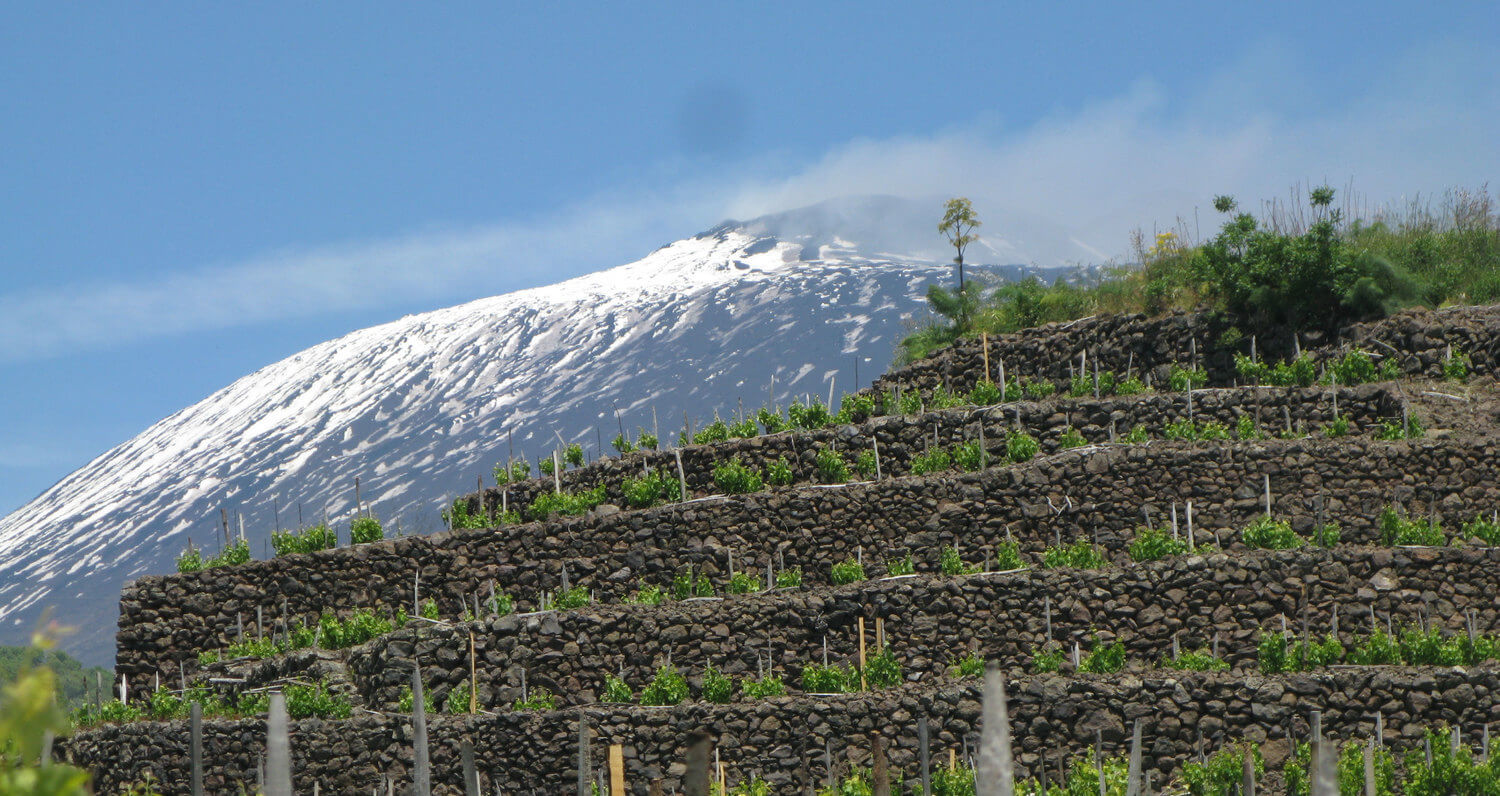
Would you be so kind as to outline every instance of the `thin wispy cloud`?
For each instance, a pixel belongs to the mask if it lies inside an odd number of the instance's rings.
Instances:
[[[1368,203],[1394,202],[1413,193],[1481,185],[1500,172],[1500,150],[1492,145],[1500,126],[1500,65],[1474,49],[1436,44],[1391,59],[1389,71],[1331,101],[1297,87],[1311,81],[1285,53],[1263,48],[1235,66],[1205,77],[1196,95],[1172,96],[1146,77],[1118,97],[1059,112],[1020,130],[978,123],[925,136],[851,141],[810,162],[766,176],[769,157],[745,164],[739,176],[678,179],[649,193],[634,191],[595,197],[546,218],[264,255],[236,263],[167,272],[155,281],[59,287],[0,297],[0,362],[37,359],[182,333],[426,300],[438,303],[476,297],[475,287],[526,287],[618,264],[726,217],[747,218],[851,194],[892,194],[918,198],[966,195],[975,200],[991,234],[1003,234],[1009,225],[1062,227],[1086,247],[1111,256],[1125,254],[1131,230],[1189,219],[1217,193],[1232,192],[1247,202],[1284,195],[1297,181],[1352,183]],[[1200,221],[1205,233],[1217,219],[1204,209]]]

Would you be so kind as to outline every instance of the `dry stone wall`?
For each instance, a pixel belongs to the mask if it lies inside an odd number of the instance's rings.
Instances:
[[[1085,351],[1089,365],[1116,372],[1151,373],[1157,385],[1163,383],[1172,364],[1197,364],[1206,370],[1211,385],[1234,384],[1233,353],[1249,354],[1250,338],[1242,333],[1232,345],[1220,344],[1233,325],[1227,316],[1208,313],[1178,313],[1156,318],[1139,315],[1105,315],[1064,323],[1057,323],[988,338],[989,379],[997,380],[1001,361],[1009,378],[1044,379],[1063,386]],[[1347,347],[1359,346],[1379,356],[1396,355],[1404,374],[1439,378],[1449,345],[1467,352],[1475,373],[1493,375],[1500,369],[1500,307],[1491,306],[1405,312],[1379,321],[1348,326],[1334,334],[1303,332],[1296,344],[1289,333],[1266,332],[1257,336],[1257,354],[1267,360],[1290,359],[1298,347],[1320,363],[1341,355]],[[924,359],[892,371],[873,382],[872,389],[879,392],[895,389],[929,391],[941,385],[967,391],[985,377],[985,354],[980,339],[964,339]]]
[[[531,687],[545,686],[565,704],[588,704],[601,697],[605,674],[619,675],[639,690],[668,659],[697,686],[707,664],[734,676],[756,676],[765,660],[795,691],[802,667],[820,661],[825,641],[832,662],[857,660],[859,619],[865,619],[867,645],[874,654],[877,620],[910,683],[944,677],[954,660],[971,651],[1012,671],[1028,671],[1032,652],[1048,644],[1046,606],[1050,606],[1052,637],[1067,649],[1121,641],[1134,667],[1147,668],[1170,656],[1174,634],[1184,651],[1214,647],[1229,664],[1254,670],[1260,633],[1306,627],[1319,638],[1332,631],[1335,614],[1345,643],[1370,632],[1372,616],[1380,625],[1439,627],[1462,635],[1470,606],[1478,632],[1500,632],[1500,607],[1483,597],[1500,593],[1500,549],[1391,549],[1343,548],[1188,557],[1112,570],[1045,570],[948,578],[918,577],[865,583],[816,592],[793,592],[655,607],[605,606],[396,632],[349,651],[349,672],[365,706],[393,710],[417,658],[440,705],[452,687],[468,689],[470,633],[474,636],[479,705],[503,711],[521,697],[521,671]]]
[[[198,651],[229,644],[243,619],[253,625],[257,605],[266,617],[315,618],[323,609],[369,607],[385,611],[411,605],[413,579],[420,573],[421,595],[438,599],[443,616],[455,617],[491,579],[527,604],[544,589],[558,588],[566,564],[575,583],[587,584],[603,602],[624,599],[642,578],[661,584],[690,564],[723,583],[731,549],[743,568],[764,566],[772,558],[802,567],[808,585],[827,584],[829,565],[868,550],[872,558],[916,550],[918,571],[933,571],[937,563],[924,556],[952,543],[967,555],[1014,537],[1031,554],[1058,539],[1095,538],[1115,550],[1123,550],[1148,505],[1160,521],[1171,503],[1192,500],[1203,539],[1215,529],[1232,534],[1263,510],[1263,479],[1269,475],[1275,511],[1304,533],[1321,517],[1341,522],[1345,541],[1373,541],[1379,509],[1393,502],[1455,520],[1500,506],[1500,452],[1484,441],[1448,440],[1401,442],[1296,440],[1235,444],[1156,443],[1075,450],[1020,466],[957,476],[894,479],[833,489],[794,489],[632,512],[601,513],[571,521],[439,534],[167,577],[141,578],[122,595],[117,668],[143,688],[159,670],[171,683],[181,662],[191,671]]]
[[[686,738],[701,729],[720,739],[720,755],[733,777],[755,774],[769,780],[778,794],[802,793],[809,779],[822,784],[824,749],[832,750],[836,767],[844,771],[850,758],[863,763],[872,732],[886,739],[895,769],[916,772],[917,720],[925,715],[932,725],[934,758],[946,761],[946,749],[973,748],[979,732],[979,686],[946,684],[829,698],[781,698],[722,707],[698,703],[667,709],[604,705],[578,710],[432,719],[429,728],[436,795],[462,794],[458,748],[461,738],[473,742],[486,787],[517,794],[566,793],[576,781],[577,721],[585,715],[593,733],[591,756],[598,771],[609,743],[622,743],[629,793],[647,794],[649,780],[661,778],[669,792],[679,787]],[[1432,669],[1371,667],[1272,677],[1193,673],[1147,676],[1041,676],[1013,678],[1008,685],[1017,764],[1026,775],[1037,774],[1045,756],[1054,778],[1059,759],[1091,752],[1098,732],[1107,754],[1124,753],[1133,721],[1144,723],[1143,761],[1161,780],[1204,747],[1240,740],[1267,741],[1268,767],[1281,765],[1287,734],[1306,738],[1309,711],[1322,709],[1325,731],[1332,737],[1361,738],[1373,733],[1374,713],[1382,713],[1389,745],[1419,748],[1421,728],[1443,723],[1460,724],[1472,735],[1479,726],[1500,720],[1500,670],[1491,667]],[[411,737],[409,717],[364,715],[341,721],[293,721],[291,739],[295,782],[320,784],[325,793],[368,793],[392,776],[402,791],[410,781]],[[188,729],[185,721],[102,726],[63,741],[63,755],[96,771],[99,792],[113,792],[151,770],[167,796],[188,793]],[[209,793],[236,792],[240,783],[251,784],[266,741],[263,720],[205,722],[204,755],[211,765],[206,784]]]
[[[992,456],[1003,459],[1006,433],[1022,429],[1036,438],[1046,453],[1057,451],[1061,435],[1071,426],[1092,442],[1108,442],[1113,428],[1120,436],[1138,426],[1159,438],[1168,424],[1189,418],[1188,398],[1185,392],[1164,392],[1130,397],[1056,399],[1043,402],[1016,402],[990,407],[965,407],[914,415],[884,415],[859,424],[738,439],[715,444],[686,446],[675,451],[641,452],[604,459],[562,473],[556,483],[550,476],[483,490],[485,511],[525,508],[540,494],[556,490],[577,491],[605,486],[606,501],[623,507],[622,482],[655,468],[677,481],[676,456],[680,454],[689,495],[701,497],[719,492],[712,477],[715,466],[735,458],[760,471],[770,463],[785,458],[797,483],[817,483],[816,451],[826,448],[838,449],[851,464],[860,452],[879,450],[883,476],[910,474],[912,457],[931,448],[982,440]],[[1276,433],[1286,428],[1314,430],[1324,428],[1334,417],[1335,391],[1325,388],[1241,388],[1193,391],[1192,419],[1200,423],[1215,421],[1232,428],[1242,416],[1250,416],[1259,427]],[[1348,419],[1356,431],[1374,429],[1380,420],[1401,417],[1403,397],[1388,384],[1337,389],[1338,415]],[[478,492],[466,496],[468,512],[479,512]]]

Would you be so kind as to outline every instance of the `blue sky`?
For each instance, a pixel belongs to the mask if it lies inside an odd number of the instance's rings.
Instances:
[[[243,374],[323,340],[385,320],[615,265],[718,222],[853,193],[973,196],[991,229],[1003,229],[1007,212],[1030,213],[1063,226],[1105,253],[1124,253],[1131,228],[1171,224],[1222,191],[1253,199],[1283,195],[1296,182],[1329,180],[1377,204],[1450,187],[1500,183],[1494,130],[1500,129],[1500,21],[1491,3],[1363,4],[1356,16],[1337,3],[957,4],[931,9],[901,2],[726,4],[258,4],[252,12],[206,4],[6,5],[0,18],[0,513],[14,508],[89,459]]]

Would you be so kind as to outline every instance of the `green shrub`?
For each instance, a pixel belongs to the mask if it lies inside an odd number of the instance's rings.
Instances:
[[[688,697],[688,685],[686,679],[674,666],[667,664],[659,668],[652,680],[640,693],[640,704],[650,706],[674,706],[682,703]]]
[[[629,703],[634,701],[634,692],[622,678],[614,675],[606,675],[606,682],[601,701],[609,703]]]
[[[1370,634],[1356,641],[1348,654],[1349,663],[1357,665],[1398,665],[1404,662],[1404,656],[1397,638],[1376,627]]]
[[[815,461],[819,479],[822,483],[829,484],[843,483],[848,481],[849,469],[845,460],[837,451],[831,448],[823,448],[817,452]]]
[[[577,443],[569,443],[564,450],[562,457],[565,464],[570,466],[579,467],[584,464],[584,454],[581,445]]]
[[[203,564],[204,568],[209,568],[225,566],[236,566],[248,562],[250,558],[249,542],[241,536],[226,547],[217,555],[204,561]]]
[[[419,613],[423,618],[434,620],[438,619],[440,614],[438,605],[435,599],[429,598],[422,602]]]
[[[1467,381],[1472,367],[1469,358],[1462,350],[1454,348],[1450,351],[1443,363],[1443,373],[1446,380],[1461,382]]]
[[[759,430],[754,418],[744,418],[737,422],[729,425],[729,434],[731,438],[742,439],[746,439],[755,437],[759,435]]]
[[[940,570],[944,575],[951,576],[975,573],[978,569],[965,564],[957,550],[952,545],[944,545],[940,555]]]
[[[1257,429],[1253,418],[1249,415],[1242,415],[1237,419],[1234,435],[1236,439],[1244,441],[1254,440],[1263,438],[1264,434]]]
[[[1265,765],[1258,745],[1250,743],[1228,745],[1218,750],[1202,762],[1188,762],[1183,765],[1182,778],[1192,796],[1235,796],[1239,794],[1243,781],[1244,761],[1247,754],[1251,755],[1256,782],[1265,782]]]
[[[1210,420],[1206,421],[1199,425],[1197,432],[1197,439],[1202,440],[1226,440],[1230,438],[1230,433],[1227,427],[1222,423]]]
[[[641,429],[637,435],[636,444],[639,449],[644,450],[658,450],[658,439],[656,435]]]
[[[1161,664],[1162,668],[1177,670],[1194,671],[1227,671],[1230,667],[1228,663],[1212,655],[1208,649],[1203,650],[1182,652],[1175,657],[1166,659]]]
[[[383,528],[379,520],[373,516],[368,515],[357,517],[351,521],[350,532],[352,544],[365,544],[380,541],[384,538]]]
[[[1143,381],[1137,377],[1131,376],[1121,381],[1117,386],[1115,391],[1118,396],[1133,396],[1145,393],[1147,389]]]
[[[1048,569],[1057,568],[1095,569],[1106,567],[1107,562],[1100,550],[1086,539],[1080,539],[1070,545],[1059,547],[1049,547],[1043,553],[1043,566]]]
[[[1094,647],[1082,658],[1079,668],[1079,672],[1107,674],[1120,672],[1124,668],[1126,660],[1126,651],[1122,642],[1117,641],[1112,644]]]
[[[176,568],[179,573],[186,573],[199,571],[204,568],[204,562],[200,551],[190,543],[186,550],[176,559]]]
[[[512,597],[503,591],[496,591],[488,601],[488,607],[491,612],[498,616],[505,616],[511,614],[514,610]]]
[[[757,679],[751,679],[747,678],[742,682],[741,691],[745,698],[752,700],[757,700],[772,697],[785,695],[786,689],[783,679],[779,676],[768,673]]]
[[[1026,398],[1033,401],[1042,400],[1056,393],[1056,386],[1049,380],[1030,380],[1022,381],[1018,379],[1019,387]]]
[[[1349,435],[1350,431],[1350,422],[1347,416],[1338,416],[1325,428],[1324,432],[1326,437],[1331,438],[1341,438]]]
[[[841,397],[839,410],[834,419],[834,423],[843,424],[860,423],[874,416],[876,411],[876,404],[874,396],[861,393],[851,393]]]
[[[707,666],[702,683],[702,696],[705,701],[717,704],[727,704],[732,700],[734,687],[733,680],[721,673],[711,663]]]
[[[729,594],[738,595],[759,592],[762,586],[758,579],[745,572],[741,571],[733,574],[726,589]]]
[[[988,465],[988,454],[981,446],[979,442],[975,440],[955,445],[953,449],[953,460],[960,470],[971,472],[982,470]]]
[[[940,386],[930,393],[927,409],[931,411],[937,411],[964,406],[966,402],[966,396],[950,391],[946,387]]]
[[[815,430],[829,425],[833,419],[827,407],[816,399],[812,399],[810,404],[804,404],[800,401],[794,401],[788,408],[787,413],[790,428],[800,430]]]
[[[634,593],[626,597],[625,602],[632,604],[649,605],[659,605],[667,599],[664,590],[653,584],[649,584],[642,581],[638,586]]]
[[[1120,438],[1121,442],[1127,444],[1140,444],[1148,441],[1149,435],[1145,427],[1140,425],[1132,427],[1130,431]]]
[[[1275,519],[1263,514],[1242,530],[1242,540],[1246,546],[1255,549],[1290,549],[1302,546],[1306,541],[1294,532],[1289,522]]]
[[[865,682],[872,688],[889,688],[899,685],[902,681],[902,666],[887,644],[881,648],[877,653],[867,659],[865,670]]]
[[[803,668],[801,675],[802,690],[807,693],[852,693],[859,690],[859,674],[851,665],[835,663],[827,666],[816,664],[810,664]]]
[[[1405,759],[1406,777],[1404,793],[1408,796],[1474,796],[1500,793],[1500,755],[1489,754],[1486,761],[1476,761],[1468,745],[1461,745],[1457,753],[1452,750],[1450,728],[1426,731],[1426,744],[1432,748],[1432,764],[1427,764],[1422,746],[1407,752]]]
[[[1356,349],[1329,363],[1327,371],[1329,381],[1343,386],[1354,386],[1379,380],[1379,371],[1370,354],[1362,350]]]
[[[1010,460],[1017,463],[1028,461],[1035,457],[1040,450],[1040,446],[1036,439],[1025,432],[1013,431],[1007,436],[1007,454]]]
[[[1262,634],[1257,648],[1259,669],[1265,674],[1307,671],[1338,663],[1344,658],[1344,648],[1335,636],[1329,634],[1323,640],[1313,639],[1306,641],[1290,641],[1280,632]]]
[[[1439,523],[1434,519],[1414,519],[1403,517],[1392,508],[1388,507],[1383,510],[1379,520],[1381,543],[1389,546],[1404,545],[1441,546],[1447,541]]]
[[[1066,658],[1065,652],[1059,648],[1048,649],[1044,647],[1032,650],[1032,671],[1037,674],[1058,672]]]
[[[451,715],[460,715],[470,713],[470,704],[471,690],[470,681],[465,679],[456,686],[450,689],[445,700],[445,712]]]
[[[886,563],[887,576],[894,577],[914,574],[914,565],[910,553],[900,558],[888,559]]]
[[[788,423],[782,415],[763,406],[756,414],[756,420],[766,434],[775,434],[788,429]]]
[[[993,382],[986,379],[980,382],[971,390],[969,398],[970,403],[977,406],[989,406],[1001,403],[1004,398],[999,389]]]
[[[779,457],[775,461],[769,462],[766,467],[766,479],[771,485],[784,486],[792,484],[794,480],[793,472],[790,464],[785,457]]]
[[[1378,439],[1388,441],[1421,438],[1424,432],[1421,422],[1414,413],[1407,415],[1405,423],[1393,420],[1382,420],[1376,435]]]
[[[1135,562],[1156,561],[1171,556],[1183,555],[1188,552],[1188,546],[1185,540],[1175,539],[1166,531],[1162,529],[1144,527],[1136,530],[1135,537],[1129,547],[1129,555]]]
[[[354,610],[346,620],[339,620],[331,611],[326,611],[320,616],[317,635],[319,646],[325,649],[340,649],[358,645],[391,632],[395,628],[392,621],[378,615],[371,609],[364,608]]]
[[[635,450],[635,446],[623,432],[618,434],[612,441],[611,446],[615,449],[618,454],[623,455],[633,452]]]
[[[777,572],[775,578],[777,588],[797,588],[801,586],[802,580],[802,572],[800,566],[795,566]]]
[[[1022,569],[1025,565],[1021,557],[1018,542],[1006,542],[998,545],[996,549],[996,570],[1001,572]]]
[[[1174,362],[1169,368],[1169,385],[1173,391],[1185,391],[1189,389],[1199,389],[1205,386],[1207,381],[1206,373],[1201,367],[1185,368]]]
[[[352,714],[352,705],[345,697],[328,691],[323,683],[312,685],[289,684],[284,689],[288,716],[293,719],[297,719],[314,717],[326,719],[346,719]]]
[[[400,713],[412,713],[414,708],[414,694],[410,685],[402,687],[398,697],[397,708]],[[432,714],[437,713],[435,698],[432,690],[424,685],[423,692],[424,707],[427,713]]]
[[[832,565],[830,578],[833,584],[838,586],[866,580],[866,573],[861,563],[854,558]]]
[[[1061,435],[1059,441],[1059,447],[1062,449],[1070,449],[1084,446],[1088,444],[1087,440],[1083,436],[1076,428],[1069,426]]]
[[[539,459],[538,468],[541,473],[548,476],[554,475],[555,471],[555,466],[554,459],[550,457]]]
[[[855,469],[862,479],[868,480],[874,478],[877,473],[877,460],[873,450],[865,450],[860,452],[856,460]]]
[[[544,492],[538,495],[527,509],[527,515],[534,520],[543,520],[554,514],[565,516],[573,516],[582,515],[604,502],[606,496],[605,488],[602,484],[592,489],[576,493],[562,492]]]
[[[626,478],[622,483],[621,491],[627,506],[634,508],[647,508],[661,503],[670,502],[674,499],[680,497],[680,485],[677,480],[660,471],[652,471],[639,478]]]
[[[1190,441],[1198,439],[1198,432],[1195,423],[1187,418],[1167,423],[1164,429],[1164,438],[1172,441]]]
[[[556,610],[572,610],[584,607],[591,603],[592,599],[588,587],[579,584],[557,591],[551,603],[551,607]]]
[[[277,556],[313,552],[337,547],[337,536],[335,531],[324,523],[319,524],[299,531],[272,532],[271,546]]]
[[[978,677],[984,673],[985,663],[976,653],[971,652],[960,658],[956,658],[951,661],[948,669],[950,676],[960,679]]]
[[[763,480],[760,472],[743,464],[737,456],[731,461],[718,463],[713,470],[713,476],[716,487],[725,494],[742,494],[760,491],[763,487]]]
[[[715,595],[715,591],[710,580],[706,574],[699,574],[695,579],[693,569],[690,565],[685,574],[681,573],[674,577],[672,588],[674,599],[681,600],[697,597],[711,597]]]
[[[1075,374],[1070,380],[1068,394],[1071,397],[1078,398],[1083,397],[1092,396],[1093,392],[1093,382],[1092,377],[1086,374]]]
[[[1493,518],[1485,518],[1479,515],[1472,521],[1464,525],[1461,534],[1465,537],[1478,539],[1490,546],[1500,546],[1500,523]]]
[[[931,771],[932,796],[974,796],[977,792],[976,787],[975,770],[966,763],[961,762],[951,769],[941,765]],[[1024,783],[1017,782],[1016,796],[1023,796],[1020,786]]]
[[[525,699],[516,701],[513,705],[513,711],[549,711],[557,709],[557,698],[545,686],[536,686],[529,689]]]
[[[527,480],[530,476],[531,472],[530,464],[524,460],[518,460],[511,463],[508,467],[504,464],[496,464],[493,470],[493,475],[498,485]]]
[[[730,438],[729,426],[716,416],[714,421],[700,430],[692,436],[692,443],[700,445],[726,441]]]
[[[910,470],[911,474],[920,476],[945,471],[950,468],[952,463],[950,454],[946,448],[930,448],[924,453],[914,455],[911,460]]]

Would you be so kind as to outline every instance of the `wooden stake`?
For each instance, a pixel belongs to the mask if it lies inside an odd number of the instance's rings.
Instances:
[[[980,750],[976,775],[977,796],[1014,796],[1014,771],[1003,676],[997,663],[991,662],[987,667],[983,691]]]
[[[709,796],[709,765],[713,744],[710,736],[702,732],[695,732],[689,739],[686,761],[686,768],[683,780],[683,796]]]
[[[982,339],[983,361],[983,370],[984,378],[988,380],[990,371],[989,368],[989,362],[988,341],[987,332],[981,332]]]
[[[619,744],[610,744],[609,749],[610,787],[610,796],[625,796],[625,782],[623,756],[623,747]]]
[[[469,711],[471,714],[477,712],[477,661],[475,636],[472,630],[469,634],[470,662],[471,673],[470,682]],[[476,617],[479,616],[476,609]]]
[[[468,738],[461,740],[460,747],[461,768],[464,782],[464,790],[465,796],[480,796],[480,792],[477,771],[475,765],[474,755],[472,742]]]
[[[589,746],[589,734],[586,716],[580,711],[578,726],[577,765],[577,778],[576,782],[577,796],[591,796],[591,780]],[[691,755],[689,759],[691,765]]]
[[[686,488],[685,475],[681,457],[680,449],[675,449],[674,453],[679,480],[681,501],[686,502],[688,498],[688,493]]]
[[[930,730],[927,715],[919,716],[918,727],[918,733],[921,783],[922,787],[921,796],[932,796],[931,785],[930,760]]]
[[[1263,474],[1264,482],[1264,491],[1266,511],[1267,517],[1271,517],[1273,513],[1272,506],[1272,498],[1269,477],[1269,473]]]
[[[866,674],[866,658],[865,625],[864,617],[860,616],[857,620],[858,624],[858,661],[860,673],[860,679],[861,691],[868,690]]]
[[[553,461],[554,463],[553,474],[555,493],[561,494],[560,477],[562,468],[560,452],[555,449],[553,453]]]
[[[882,480],[882,466],[878,443],[878,438],[872,433],[871,437],[873,453],[875,462],[876,480]]]
[[[199,702],[195,701],[191,704],[190,715],[190,796],[203,796],[204,792],[203,777],[202,730],[202,709]]]
[[[291,756],[289,736],[289,725],[284,694],[278,690],[270,693],[267,729],[267,738],[265,796],[292,796],[291,767]],[[425,793],[421,796],[431,796]]]

